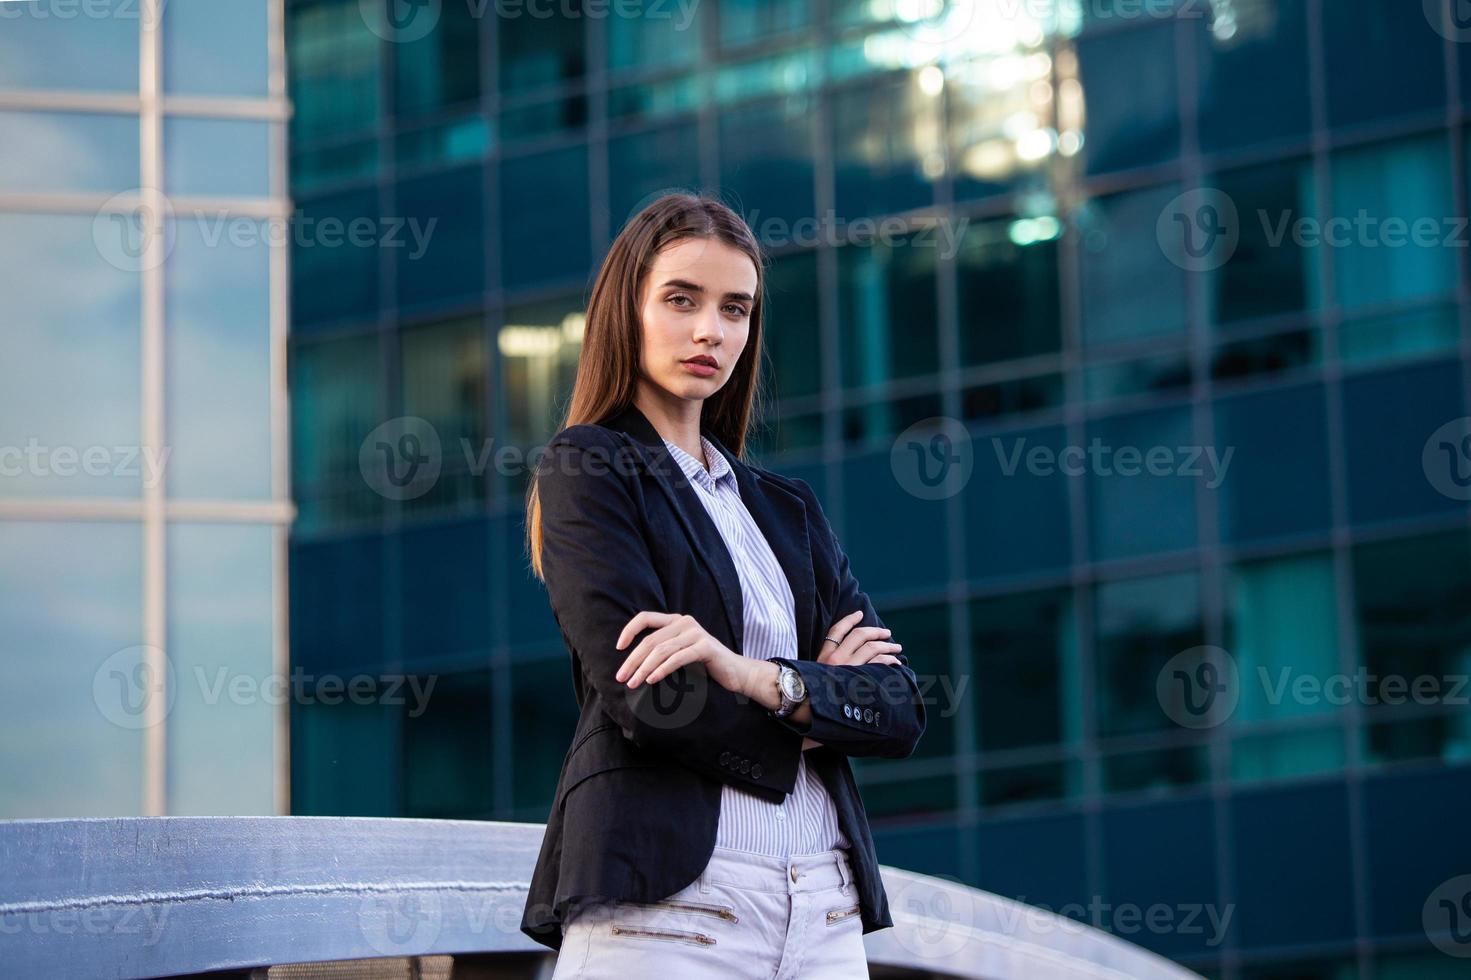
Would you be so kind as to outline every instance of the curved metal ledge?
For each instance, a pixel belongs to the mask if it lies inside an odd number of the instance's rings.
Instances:
[[[543,825],[499,822],[335,817],[159,817],[0,821],[0,962],[12,976],[81,976],[128,980],[297,963],[435,954],[547,953],[519,930],[528,881],[541,841]],[[865,936],[871,964],[983,980],[1047,977],[1099,980],[1186,980],[1197,975],[1105,932],[949,881],[886,867],[882,870],[896,927]]]

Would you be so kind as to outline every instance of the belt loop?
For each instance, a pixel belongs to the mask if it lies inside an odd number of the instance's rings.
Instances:
[[[842,883],[841,887],[845,894],[847,893],[852,880],[848,863],[843,852],[840,848],[834,850],[835,857]]]

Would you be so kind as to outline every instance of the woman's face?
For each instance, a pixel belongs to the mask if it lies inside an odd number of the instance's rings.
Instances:
[[[757,271],[751,259],[742,251],[717,240],[683,239],[658,252],[644,284],[641,310],[642,340],[641,368],[646,379],[670,395],[685,400],[704,400],[718,391],[729,378],[747,342],[757,287]]]

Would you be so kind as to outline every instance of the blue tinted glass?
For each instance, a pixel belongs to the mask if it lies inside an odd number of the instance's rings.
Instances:
[[[1054,155],[1055,138],[1044,128],[1051,124],[1040,119],[1031,100],[1038,84],[1051,86],[1051,61],[1041,53],[1022,58],[1020,53],[982,56],[944,65],[944,87],[955,199],[962,200],[990,196],[1016,188],[1024,191],[1043,190]],[[853,46],[863,65],[870,65],[872,35],[856,39]],[[888,35],[898,42],[893,49],[901,51],[913,45],[910,28]],[[933,9],[964,16],[967,8],[938,4]],[[1003,71],[996,70],[1001,63],[1009,66]]]
[[[1284,558],[1238,563],[1230,568],[1226,577],[1225,647],[1235,660],[1242,680],[1240,698],[1230,719],[1233,724],[1335,711],[1339,704],[1323,698],[1293,697],[1293,686],[1300,677],[1323,679],[1339,672],[1335,581],[1331,556],[1322,552]]]
[[[1196,541],[1195,490],[1198,482],[1215,485],[1229,468],[1222,449],[1210,454],[1193,442],[1189,408],[1168,408],[1089,421],[1086,445],[1063,461],[1076,471],[1080,466],[1087,475],[1092,555],[1098,559],[1121,558],[1194,547]]]
[[[481,92],[479,39],[482,19],[476,15],[477,3],[452,3],[418,8],[409,20],[398,22],[407,25],[392,48],[394,57],[395,113],[402,119],[429,114],[448,106],[477,99]],[[439,12],[431,30],[426,33],[416,19],[433,17],[435,10]]]
[[[374,520],[381,512],[384,500],[365,480],[360,464],[361,449],[369,434],[385,420],[378,335],[370,333],[293,347],[291,357],[293,492],[300,509],[295,528],[299,533]]]
[[[845,219],[906,211],[929,204],[933,196],[932,182],[924,173],[925,162],[938,159],[944,154],[938,142],[939,126],[926,127],[912,124],[916,115],[939,114],[938,95],[924,95],[907,75],[898,82],[837,91],[832,98],[831,142],[834,159],[835,198],[837,214]]]
[[[889,452],[850,456],[843,461],[845,530],[840,539],[862,588],[873,597],[883,592],[937,586],[947,580],[945,500],[921,500],[907,492],[894,478]],[[895,544],[902,541],[905,547],[896,550]]]
[[[1087,905],[1086,869],[1087,865],[1083,818],[1075,815],[1057,816],[1028,816],[1024,818],[991,820],[980,823],[974,830],[978,872],[976,886],[998,895],[1057,911],[1072,903]]]
[[[1338,303],[1348,309],[1447,293],[1455,288],[1457,263],[1466,240],[1466,231],[1455,223],[1449,147],[1443,134],[1343,151],[1332,156],[1333,213],[1342,226],[1325,228],[1324,240],[1334,246],[1328,251],[1334,264]]]
[[[490,125],[484,116],[476,115],[409,130],[401,130],[395,135],[394,146],[395,162],[400,172],[439,165],[463,163],[483,159],[492,144],[493,136]]]
[[[485,608],[491,594],[491,562],[488,551],[488,523],[480,517],[406,528],[399,537],[403,567],[413,572],[401,578],[402,609],[414,611],[404,622],[402,646],[405,660],[423,662],[446,656],[489,656],[492,622]]]
[[[513,611],[507,629],[507,638],[514,655],[528,651],[538,655],[550,647],[566,655],[559,627],[550,609],[545,586],[530,573],[529,560],[507,568],[504,576],[507,608]],[[524,553],[525,529],[523,510],[492,519],[492,541],[506,541],[505,547],[513,547]],[[564,658],[563,663],[570,679],[571,662]]]
[[[816,250],[806,250],[773,258],[766,272],[765,286],[766,296],[762,314],[762,342],[771,366],[775,394],[778,398],[816,394],[820,387],[821,350],[819,344],[819,321]]]
[[[1355,936],[1353,863],[1344,857],[1352,853],[1346,790],[1343,783],[1238,794],[1232,801],[1230,823],[1234,853],[1251,857],[1236,862],[1237,910],[1234,925],[1239,942],[1248,949],[1312,943],[1349,942]]]
[[[730,47],[750,42],[770,35],[799,30],[808,24],[811,16],[806,0],[727,0],[719,6],[720,22],[720,35],[722,46]]]
[[[1465,510],[1465,498],[1453,496],[1457,484],[1464,486],[1471,460],[1456,439],[1443,439],[1427,453],[1427,444],[1441,426],[1466,415],[1461,389],[1459,365],[1453,360],[1390,371],[1382,371],[1346,379],[1343,383],[1345,440],[1350,518],[1356,523]]]
[[[970,651],[973,666],[975,695],[980,705],[978,732],[979,751],[1076,742],[1080,737],[1082,686],[1072,592],[1069,588],[972,600]]]
[[[387,649],[388,603],[385,598],[384,541],[378,533],[316,541],[292,541],[289,583],[292,610],[310,610],[310,615],[291,615],[291,663],[309,672],[372,670],[383,664]]]
[[[1045,428],[986,433],[973,438],[974,472],[965,489],[968,567],[971,578],[991,578],[1067,567],[1070,561],[1070,522],[1068,504],[1068,477],[1057,467],[1066,434],[1059,425]]]
[[[1311,164],[1305,159],[1222,172],[1209,177],[1206,184],[1228,197],[1235,207],[1240,234],[1237,243],[1219,268],[1211,271],[1206,281],[1211,323],[1219,324],[1294,312],[1322,302],[1315,287],[1309,296],[1309,284],[1317,279],[1318,248],[1305,247],[1306,240],[1292,232],[1299,222],[1319,213]]]
[[[139,119],[137,115],[63,112],[0,111],[0,146],[25,148],[25,153],[9,153],[0,174],[0,192],[60,193],[73,192],[113,193],[136,190],[139,185]]]
[[[381,207],[376,186],[303,200],[293,213],[291,229],[292,329],[298,333],[343,320],[371,320],[379,310],[379,243],[386,233],[386,223],[381,220]]]
[[[1364,889],[1369,899],[1369,933],[1375,937],[1406,937],[1423,942],[1425,922],[1423,913],[1428,899],[1453,873],[1471,866],[1471,836],[1465,832],[1465,800],[1471,799],[1471,768],[1462,766],[1438,772],[1414,772],[1374,776],[1364,781],[1364,813],[1363,838],[1367,843],[1367,865]],[[1450,923],[1444,909],[1434,909],[1442,914],[1440,920],[1448,930]],[[1406,972],[1403,976],[1420,978],[1426,974]]]
[[[610,70],[667,68],[693,64],[699,54],[702,23],[699,14],[706,9],[701,5],[664,4],[658,0],[645,0],[637,4],[624,4],[624,15],[607,18],[607,61]]]
[[[552,8],[541,9],[530,4],[522,5],[511,4],[497,19],[499,29],[500,87],[503,92],[520,92],[581,79],[586,70],[585,35],[586,21],[583,17],[545,16]]]
[[[1057,352],[1061,346],[1058,276],[1057,221],[1051,217],[978,222],[944,231],[945,235],[961,234],[956,262],[961,361],[964,367]],[[939,246],[949,252],[956,247],[947,239],[942,239]]]
[[[848,245],[838,250],[841,383],[845,387],[861,387],[901,378],[935,373],[939,367],[936,274],[938,253],[933,236],[927,234],[889,237],[889,244],[879,240],[870,245]]]
[[[241,497],[266,498],[272,495],[269,255],[268,230],[265,221],[235,217],[224,220],[177,221],[175,242],[166,267],[165,330],[167,348],[166,399],[168,441],[171,448],[168,489],[171,496],[224,499]]]
[[[1304,136],[1309,128],[1308,47],[1304,0],[1266,0],[1238,5],[1213,5],[1213,15],[1191,19],[1196,40],[1201,147],[1212,151]]]
[[[848,407],[842,414],[842,436],[844,441],[856,445],[888,444],[903,430],[923,420],[938,416],[943,413],[939,393],[931,392],[904,398],[882,399]]]
[[[1346,763],[1344,730],[1336,723],[1326,727],[1255,734],[1232,738],[1230,752],[1230,776],[1238,782],[1275,781],[1330,772],[1343,768]],[[1329,675],[1337,672],[1330,669]]]
[[[267,196],[269,192],[269,124],[264,122],[171,117],[166,122],[164,168],[167,192],[174,195],[207,196]]]
[[[1162,710],[1154,682],[1171,657],[1203,642],[1199,614],[1198,576],[1194,572],[1102,583],[1095,591],[1095,623],[1097,658],[1098,731],[1104,735],[1173,730],[1175,726]]]
[[[1087,365],[1083,369],[1085,397],[1091,402],[1105,402],[1112,399],[1150,392],[1161,392],[1187,388],[1192,383],[1188,351],[1177,351],[1168,354]]]
[[[453,513],[483,510],[487,475],[493,476],[496,463],[492,450],[503,448],[486,440],[488,352],[486,328],[482,318],[473,316],[403,330],[400,335],[403,413],[428,421],[437,433],[441,447],[441,469],[432,486],[419,495],[401,502],[402,514]]]
[[[563,762],[577,727],[579,712],[574,692],[569,655],[564,651],[550,658],[512,666],[510,675],[512,721],[516,750],[512,755],[514,806],[512,819],[536,822],[544,821],[550,813]]]
[[[589,225],[588,148],[581,144],[534,155],[504,159],[501,165],[500,183],[502,272],[506,288],[570,279],[582,282],[592,262]]]
[[[405,704],[398,706],[403,731],[404,781],[403,814],[408,817],[486,819],[494,816],[493,805],[495,781],[492,763],[495,740],[488,721],[493,715],[491,672],[487,670],[419,675],[421,685],[434,677],[432,696],[404,697]]]
[[[163,19],[164,87],[170,94],[265,97],[268,93],[268,4],[259,2],[221,2],[217,0],[167,0]]]
[[[1394,117],[1445,106],[1444,42],[1426,12],[1430,4],[1402,5],[1385,3],[1381,0],[1341,0],[1322,9],[1329,123],[1336,126]]]
[[[293,109],[290,125],[290,139],[293,150],[299,150],[303,144],[326,137],[371,131],[380,117],[380,80],[383,39],[373,33],[363,15],[364,7],[356,0],[324,0],[312,4],[287,3],[288,32],[288,79]]]
[[[0,481],[0,496],[138,496],[144,479],[157,483],[167,462],[158,449],[140,453],[140,275],[104,258],[130,254],[114,246],[135,242],[126,215],[98,215],[0,214],[0,296],[4,296],[5,348],[12,368],[0,388],[0,445],[31,453],[25,460],[3,457],[6,475]],[[100,252],[103,241],[113,243]]]
[[[570,393],[582,347],[582,335],[585,328],[584,299],[580,294],[513,306],[504,310],[504,323],[496,339],[500,355],[505,396],[507,430],[503,437],[526,451],[556,432],[566,398]]]
[[[61,4],[36,0],[32,2],[0,3],[0,89],[73,89],[85,91],[116,91],[137,94],[139,81],[141,4],[133,0],[97,0],[84,4]]]
[[[1086,110],[1085,155],[1089,174],[1150,165],[1172,159],[1179,154],[1178,79],[1175,64],[1173,24],[1165,23],[1080,38],[1077,44],[1079,70]]]
[[[1110,752],[1103,757],[1101,775],[1103,791],[1107,793],[1142,793],[1165,794],[1202,783],[1208,778],[1210,766],[1205,745],[1187,745],[1152,750]]]
[[[7,664],[9,679],[0,689],[0,818],[41,818],[142,815],[143,724],[150,694],[158,689],[143,671],[141,570],[143,539],[139,525],[126,523],[0,522],[5,561],[0,563],[0,662]]]
[[[401,310],[475,300],[484,292],[484,248],[486,233],[483,218],[483,195],[484,171],[479,165],[400,181],[396,189],[397,209],[404,225],[395,233],[388,225],[384,245],[393,249],[398,273],[398,301]]]
[[[174,814],[220,815],[275,814],[281,802],[275,799],[276,739],[286,676],[279,671],[274,656],[274,527],[243,525],[175,525],[168,528],[168,654],[180,683],[168,719],[168,813]]]
[[[814,215],[814,138],[812,106],[805,97],[793,97],[722,112],[719,116],[720,182],[762,241],[774,245],[782,243],[777,238],[803,245],[794,226],[797,220]]]
[[[400,816],[394,776],[397,767],[387,768],[384,760],[398,759],[402,753],[398,738],[401,708],[373,698],[364,704],[343,696],[337,704],[327,705],[318,700],[308,703],[293,701],[291,712],[292,769],[291,813],[306,816]]]
[[[1169,260],[1162,249],[1156,228],[1160,215],[1181,190],[1177,184],[1095,199],[1073,218],[1081,235],[1081,307],[1084,345],[1092,346],[1183,331],[1185,324],[1185,279],[1183,269]]]
[[[1102,901],[1117,911],[1121,905],[1143,911],[1160,905],[1171,911],[1171,922],[1192,906],[1200,909],[1198,929],[1146,927],[1147,918],[1104,915],[1099,925],[1127,940],[1166,955],[1218,951],[1225,945],[1228,908],[1219,901],[1215,863],[1217,824],[1212,802],[1207,799],[1107,809],[1102,813]]]
[[[679,187],[694,187],[698,182],[698,129],[694,126],[683,124],[610,138],[608,145],[609,171],[608,206],[612,234],[616,234],[637,211],[652,201],[656,193]]]
[[[1460,333],[1457,306],[1444,305],[1343,322],[1339,326],[1339,359],[1346,363],[1366,363],[1411,359],[1432,351],[1448,352],[1458,345]]]
[[[375,136],[371,139],[321,145],[314,147],[292,147],[289,179],[293,196],[312,193],[325,186],[373,175],[379,167],[378,140]]]
[[[1328,443],[1323,389],[1318,384],[1219,399],[1215,407],[1215,438],[1221,454],[1232,453],[1216,495],[1222,539],[1233,542],[1321,531],[1331,524],[1328,470]],[[1283,425],[1283,419],[1292,419],[1292,425]]]

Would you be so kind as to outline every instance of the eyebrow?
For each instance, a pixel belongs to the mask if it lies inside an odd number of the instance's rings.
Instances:
[[[663,282],[662,287],[674,287],[704,294],[705,288],[687,280],[679,279],[673,279]],[[723,297],[727,299],[736,299],[754,302],[754,297],[744,292],[726,292]]]

